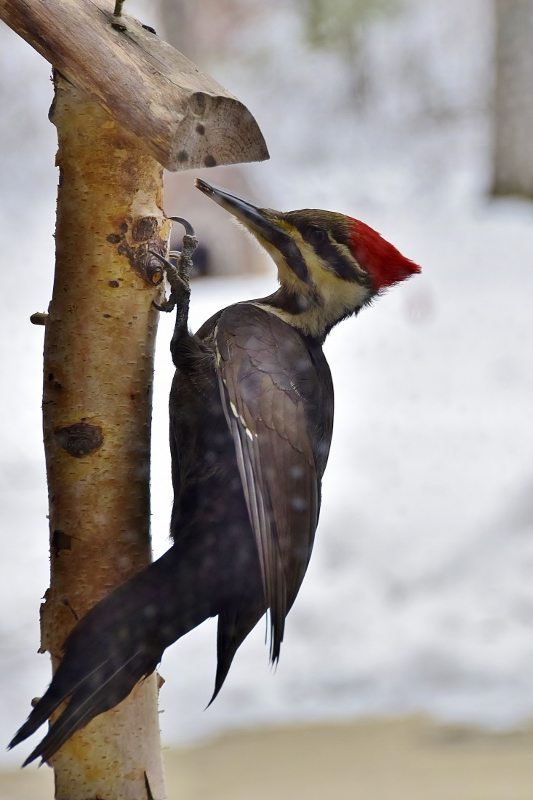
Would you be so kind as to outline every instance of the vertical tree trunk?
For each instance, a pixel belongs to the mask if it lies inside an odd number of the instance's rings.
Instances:
[[[162,169],[137,138],[120,127],[110,115],[62,78],[56,75],[56,95],[50,116],[58,131],[59,147],[57,161],[60,170],[56,236],[57,266],[45,337],[43,418],[50,507],[51,585],[42,608],[42,651],[49,651],[57,667],[63,641],[73,626],[103,595],[150,562],[149,517],[149,456],[154,345],[158,313],[151,304],[161,293],[162,272],[147,249],[165,253],[169,229],[162,207]],[[56,797],[65,800],[141,800],[165,798],[160,750],[156,674],[139,684],[127,699],[74,735],[52,760],[56,781]]]
[[[533,197],[533,0],[495,0],[496,20],[496,76],[494,118],[494,169],[493,194],[519,194]]]

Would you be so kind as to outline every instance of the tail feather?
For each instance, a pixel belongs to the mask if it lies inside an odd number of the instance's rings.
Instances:
[[[39,700],[26,721],[17,732],[8,745],[8,749],[11,749],[33,734],[51,715],[59,706],[63,702],[76,691],[80,685],[91,680],[91,677],[105,664],[100,664],[91,672],[81,678],[78,684],[74,685],[70,682],[62,682],[61,675],[57,677],[57,671],[52,683],[46,693]],[[26,761],[24,766],[30,761]]]
[[[73,695],[66,709],[52,726],[47,734],[22,765],[27,765],[40,756],[42,761],[46,761],[69,739],[72,734],[87,724],[96,716],[112,708],[124,699],[146,672],[151,673],[158,663],[156,662],[148,666],[145,654],[137,652],[120,667],[99,683],[89,681],[87,685],[83,684]],[[110,664],[102,664],[101,671],[108,671]]]
[[[161,558],[120,586],[93,607],[79,622],[65,642],[63,658],[47,690],[9,745],[13,747],[34,733],[64,701],[70,697],[67,707],[53,724],[48,733],[24,763],[29,763],[40,756],[45,760],[49,759],[73,733],[99,714],[112,708],[127,696],[139,680],[154,671],[166,647],[213,614],[212,587],[203,588],[196,579],[194,564],[179,555],[173,547]]]
[[[218,622],[217,647],[217,668],[214,691],[207,707],[212,704],[222,688],[237,650],[253,628],[265,613],[264,602],[259,603],[251,603],[248,607],[233,609],[227,608],[219,613]]]

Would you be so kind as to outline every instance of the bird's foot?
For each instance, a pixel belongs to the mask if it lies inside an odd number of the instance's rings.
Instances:
[[[179,217],[170,217],[171,220],[178,222],[185,228],[185,233],[182,240],[182,250],[179,254],[177,265],[178,274],[188,284],[190,275],[193,265],[192,256],[198,244],[198,240],[191,224],[183,218]]]
[[[150,251],[164,266],[167,279],[171,289],[170,296],[160,304],[152,302],[159,311],[170,312],[177,306],[184,306],[188,304],[190,293],[189,279],[193,264],[192,256],[198,244],[193,227],[187,220],[179,217],[169,217],[174,221],[180,222],[184,227],[186,232],[183,238],[181,251],[171,251],[170,258],[177,258],[177,265],[154,251]]]
[[[171,262],[154,251],[150,250],[150,253],[156,257],[164,266],[167,279],[171,287],[171,292],[168,299],[163,300],[162,303],[159,303],[152,301],[153,306],[160,312],[173,312],[177,302],[176,294],[172,285],[173,281],[177,286],[177,282],[182,280],[178,276],[176,267]],[[181,286],[182,291],[190,291],[189,286]]]

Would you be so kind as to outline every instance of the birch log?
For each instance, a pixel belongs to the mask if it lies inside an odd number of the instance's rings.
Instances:
[[[58,131],[59,147],[57,161],[60,170],[56,238],[57,261],[53,292],[45,334],[43,418],[50,507],[51,583],[41,612],[42,650],[50,652],[57,666],[64,639],[79,618],[103,596],[150,561],[149,516],[149,460],[153,355],[158,313],[151,302],[160,297],[162,274],[149,249],[165,253],[170,228],[162,209],[162,168],[137,138],[122,128],[106,111],[65,80],[56,75],[56,95],[50,116]],[[56,797],[62,800],[141,800],[165,798],[160,747],[155,673],[136,687],[128,698],[75,734],[53,758],[56,780]]]

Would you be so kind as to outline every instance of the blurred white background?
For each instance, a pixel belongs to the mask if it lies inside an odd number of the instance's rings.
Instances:
[[[533,319],[530,307],[533,288],[533,205],[524,199],[490,200],[494,20],[490,0],[268,0],[184,3],[177,3],[185,52],[251,108],[266,138],[272,161],[240,168],[255,201],[285,210],[304,207],[330,208],[366,221],[422,267],[423,272],[332,332],[325,348],[336,388],[336,425],[314,555],[296,605],[290,615],[277,673],[269,670],[262,623],[242,646],[220,698],[206,711],[215,671],[215,621],[206,624],[166,651],[160,671],[167,681],[161,693],[163,739],[168,744],[187,741],[230,727],[288,720],[328,719],[423,710],[439,717],[510,728],[533,716]],[[2,556],[0,564],[0,740],[6,742],[28,714],[30,698],[41,693],[49,681],[48,656],[38,655],[38,607],[49,580],[46,493],[40,414],[43,329],[29,324],[30,313],[46,310],[52,290],[56,131],[46,118],[52,95],[49,64],[2,24],[0,28],[0,218],[2,277],[0,325],[0,472]],[[172,320],[163,318],[158,333],[152,474],[154,552],[166,550],[171,501],[166,402],[172,371],[168,348]],[[200,279],[193,284],[192,324],[196,327],[219,307],[273,290],[275,275]],[[163,32],[165,5],[128,1],[129,11]],[[224,186],[223,168],[203,174]],[[187,208],[173,202],[167,213],[187,216]],[[17,751],[4,759],[20,762]]]

